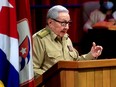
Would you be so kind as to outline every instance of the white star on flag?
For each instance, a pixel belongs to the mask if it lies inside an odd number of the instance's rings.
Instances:
[[[5,7],[8,7],[13,8],[13,6],[7,1],[9,0],[0,0],[0,12],[3,6]]]
[[[23,56],[26,52],[26,48],[22,48],[20,52],[22,53]]]

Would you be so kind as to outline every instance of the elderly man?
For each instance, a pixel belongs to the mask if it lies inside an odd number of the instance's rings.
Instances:
[[[101,53],[103,48],[100,46],[96,46],[96,45],[93,41],[93,45],[89,53],[84,55],[79,56],[79,54],[77,50],[75,49],[74,48],[70,39],[68,36],[67,32],[69,28],[71,21],[70,17],[69,12],[66,8],[60,5],[56,5],[49,9],[48,13],[47,14],[47,23],[46,27],[39,31],[33,35],[33,61],[35,77],[40,75],[42,74],[52,66],[56,63],[61,60],[68,61],[74,61],[87,60],[96,59]]]

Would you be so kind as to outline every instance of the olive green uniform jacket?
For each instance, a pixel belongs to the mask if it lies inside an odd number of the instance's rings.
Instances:
[[[80,56],[79,55],[78,51],[75,49],[74,48],[70,39],[68,36],[68,34],[65,34],[63,38],[62,37],[62,41],[58,39],[56,34],[53,32],[47,27],[39,31],[33,35],[33,60],[34,72],[35,76],[38,76],[42,74],[52,66],[56,63],[61,60],[67,61],[71,61],[86,60],[93,59],[92,55],[90,53]]]

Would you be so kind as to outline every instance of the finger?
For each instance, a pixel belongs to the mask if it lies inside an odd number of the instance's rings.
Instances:
[[[100,53],[101,51],[101,49],[99,49],[95,52]]]
[[[97,46],[98,51],[99,50],[103,50],[103,47],[101,46]]]
[[[97,53],[99,55],[101,55],[101,50],[98,50]]]
[[[92,43],[93,45],[94,48],[96,45],[96,43],[95,42]]]

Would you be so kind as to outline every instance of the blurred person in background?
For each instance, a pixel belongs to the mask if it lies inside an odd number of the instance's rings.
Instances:
[[[112,11],[114,10],[112,9],[114,5],[111,1],[106,1],[108,2],[105,2],[101,5],[99,9],[95,9],[95,10],[91,12],[89,18],[86,23],[85,23],[83,28],[85,32],[88,32],[88,29],[93,29],[93,25],[97,24],[96,23],[104,21],[109,22],[115,22],[116,18],[116,11]]]

